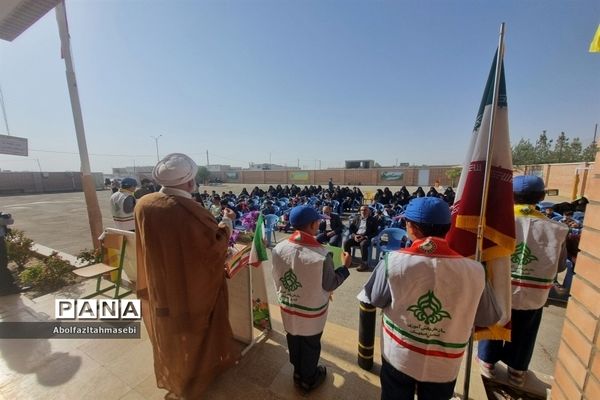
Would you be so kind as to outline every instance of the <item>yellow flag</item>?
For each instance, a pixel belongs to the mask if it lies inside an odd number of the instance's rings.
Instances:
[[[591,43],[589,48],[589,52],[600,52],[600,25],[599,23],[597,30]]]

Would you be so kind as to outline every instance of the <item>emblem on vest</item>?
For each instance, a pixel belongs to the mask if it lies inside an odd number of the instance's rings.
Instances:
[[[534,211],[529,207],[524,207],[519,210],[522,214],[527,215],[532,213]]]
[[[534,255],[532,254],[530,248],[523,242],[516,246],[515,254],[514,252],[511,257],[511,262],[515,264],[522,265],[526,265],[534,261],[536,261],[539,259]]]
[[[407,311],[412,311],[416,319],[428,325],[440,322],[443,318],[447,318],[451,319],[451,315],[446,311],[442,309],[442,305],[439,299],[434,295],[433,291],[429,291],[420,297],[419,298],[416,305],[413,305],[407,308]]]
[[[291,269],[290,268],[280,279],[285,289],[292,292],[296,290],[301,287],[302,287],[301,283],[298,281],[297,277]]]
[[[418,247],[419,250],[424,253],[429,254],[434,253],[437,248],[436,244],[432,241],[428,239],[426,241],[419,246]]]

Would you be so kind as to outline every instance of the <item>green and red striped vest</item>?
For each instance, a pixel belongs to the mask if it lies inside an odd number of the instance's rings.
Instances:
[[[530,205],[519,204],[514,206],[516,223],[516,248],[511,258],[512,309],[523,310],[530,310],[542,308],[547,300],[549,292],[558,269],[560,254],[568,233],[568,226],[549,219]]]
[[[482,264],[464,257],[450,249],[446,240],[430,237],[425,239],[415,241],[409,249],[391,253],[387,257],[387,271],[392,300],[391,304],[383,310],[382,333],[382,356],[398,370],[419,381],[434,382],[450,382],[457,377],[463,355],[468,343],[477,307],[485,285],[485,273]]]
[[[312,236],[297,230],[289,239],[276,245],[272,252],[272,275],[280,306],[283,324],[285,331],[293,335],[311,336],[322,332],[326,323],[329,300],[329,293],[322,288],[323,267],[325,258],[328,253],[327,249],[315,240]]]

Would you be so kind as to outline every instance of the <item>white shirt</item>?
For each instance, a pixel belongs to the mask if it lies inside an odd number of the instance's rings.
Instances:
[[[358,235],[364,235],[366,232],[367,226],[366,228],[367,223],[367,219],[365,218],[361,218],[360,221],[358,229],[356,233]]]

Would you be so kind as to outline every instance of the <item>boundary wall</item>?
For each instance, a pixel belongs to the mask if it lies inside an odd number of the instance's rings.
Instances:
[[[17,195],[42,193],[73,192],[82,191],[81,176],[81,172],[0,172],[0,195]],[[97,190],[104,189],[104,178],[102,173],[92,173]]]
[[[589,203],[586,208],[584,223],[579,247],[581,251],[578,256],[569,299],[562,331],[557,360],[555,364],[554,381],[551,393],[551,399],[560,400],[582,399],[589,400],[600,400],[600,245],[600,171],[588,170],[585,190]],[[549,167],[551,181],[571,171],[563,171],[554,164]],[[596,162],[600,162],[600,153],[597,153]]]

